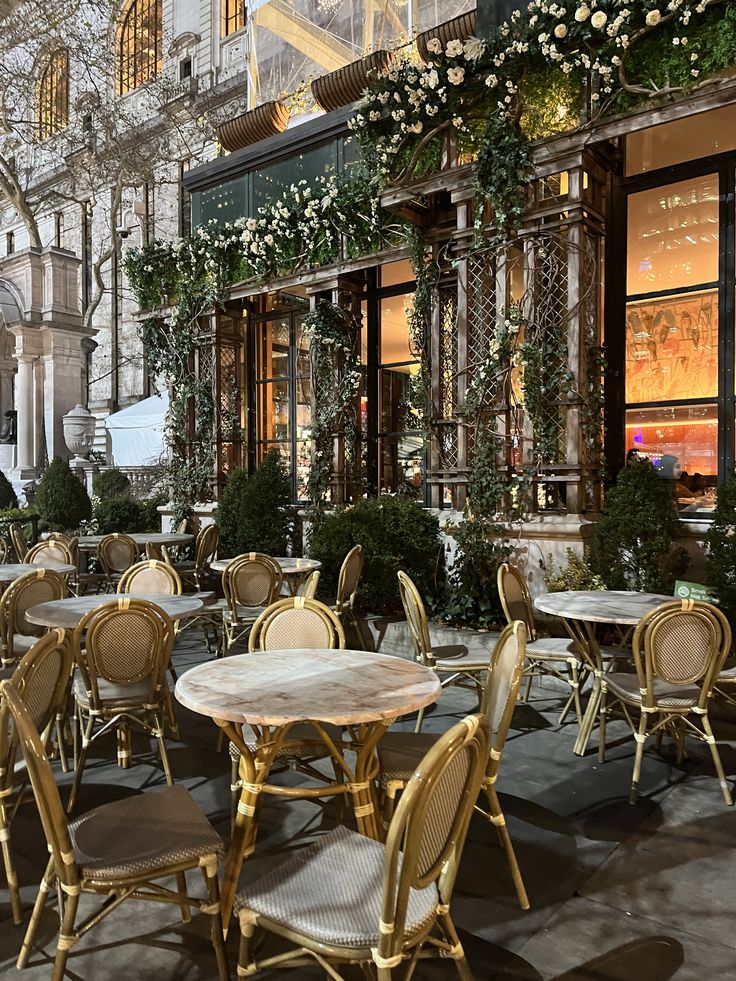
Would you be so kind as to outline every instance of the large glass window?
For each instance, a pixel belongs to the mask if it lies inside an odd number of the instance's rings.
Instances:
[[[259,464],[269,451],[278,450],[292,475],[295,500],[304,500],[306,493],[306,484],[309,474],[311,446],[308,436],[311,417],[311,385],[309,347],[303,328],[303,311],[293,306],[300,301],[296,297],[269,299],[270,312],[252,319],[253,383],[252,402],[255,420],[254,434],[255,466]],[[282,305],[287,308],[283,311],[277,309]]]
[[[733,413],[733,398],[727,399],[719,365],[724,341],[733,337],[733,308],[725,305],[726,278],[734,275],[720,248],[726,234],[722,204],[727,178],[726,168],[700,173],[694,175],[638,191],[634,182],[627,199],[626,299],[625,304],[625,449],[648,457],[664,477],[673,481],[681,514],[701,516],[712,509],[714,489],[720,472],[724,473],[733,457],[733,447],[727,447],[721,435],[726,417]]]
[[[242,29],[245,25],[245,5],[244,0],[221,0],[221,37],[226,37]]]
[[[37,106],[37,134],[39,140],[46,140],[65,128],[69,121],[69,53],[67,49],[62,48],[53,52],[47,60],[39,78]]]
[[[123,95],[154,79],[160,72],[162,65],[163,6],[161,0],[132,0],[125,9],[120,26],[118,38],[116,85],[118,95]]]

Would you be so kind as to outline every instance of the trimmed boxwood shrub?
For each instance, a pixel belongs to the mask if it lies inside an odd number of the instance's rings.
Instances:
[[[720,606],[735,631],[736,629],[736,477],[732,476],[727,482],[719,486],[717,494],[717,503],[711,527],[706,537],[708,551],[706,565],[707,582],[711,587]]]
[[[257,471],[251,477],[244,468],[233,471],[224,487],[216,512],[216,519],[220,528],[219,554],[230,558],[249,551],[258,551],[275,557],[286,553],[293,529],[293,520],[290,508],[291,498],[291,482],[277,450],[266,455]]]
[[[356,544],[363,545],[365,557],[362,579],[357,599],[362,610],[377,613],[399,612],[401,608],[396,572],[403,570],[413,579],[422,595],[426,596],[433,591],[441,543],[437,518],[409,497],[385,497],[363,500],[326,518],[314,532],[310,542],[310,557],[319,560],[323,566],[320,581],[320,595],[334,601],[340,566],[348,551]]]
[[[103,471],[95,475],[93,479],[93,492],[95,496],[103,500],[114,497],[123,496],[130,493],[131,489],[131,485],[127,475],[117,468],[113,468]]]
[[[636,590],[659,593],[672,594],[675,580],[686,571],[689,561],[687,552],[677,545],[679,521],[674,504],[674,492],[670,481],[660,476],[648,460],[634,460],[620,472],[614,486],[606,492],[604,515],[594,528],[590,552],[590,568],[593,573],[602,577],[610,590]]]
[[[10,482],[2,471],[0,471],[0,509],[9,509],[18,507],[18,502],[16,494]]]
[[[127,495],[118,495],[100,501],[95,508],[94,515],[99,534],[107,534],[118,532],[129,534],[160,530],[160,517],[156,508],[166,499],[159,496],[148,501],[140,501]]]
[[[39,483],[34,502],[35,507],[41,515],[41,526],[43,530],[76,531],[82,522],[90,519],[92,510],[90,499],[82,482],[74,475],[66,461],[56,456],[46,470]]]

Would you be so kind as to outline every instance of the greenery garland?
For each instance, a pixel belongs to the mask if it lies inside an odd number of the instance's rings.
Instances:
[[[326,504],[333,468],[335,434],[342,433],[346,458],[346,471],[350,471],[357,440],[356,401],[362,380],[358,338],[359,326],[349,311],[334,303],[320,302],[304,319],[305,334],[310,340],[313,397],[314,401],[310,431],[312,443],[312,461],[307,486],[308,497],[313,507],[318,510]]]

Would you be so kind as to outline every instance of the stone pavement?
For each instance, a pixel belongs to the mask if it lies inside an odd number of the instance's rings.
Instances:
[[[576,725],[557,726],[561,695],[535,685],[530,704],[518,704],[499,776],[500,795],[532,905],[530,912],[520,911],[494,833],[479,815],[474,816],[453,903],[453,914],[477,981],[692,981],[736,979],[736,930],[732,933],[736,874],[736,814],[725,806],[703,746],[690,744],[690,757],[679,766],[666,742],[661,755],[651,748],[645,756],[639,805],[631,807],[627,801],[634,745],[619,722],[609,726],[609,762],[597,764],[595,735],[585,759],[572,755]],[[128,902],[77,944],[69,958],[68,977],[75,981],[203,981],[217,978],[204,916],[184,925],[176,908]],[[179,707],[182,741],[169,743],[174,778],[186,785],[225,838],[229,827],[229,763],[226,751],[215,753],[216,727]],[[312,839],[338,821],[340,804],[264,798],[256,856],[242,873],[245,877],[277,860],[277,854]],[[141,737],[133,747],[140,754],[129,771],[120,770],[113,764],[114,740],[96,742],[80,793],[79,812],[162,783],[162,773]],[[33,802],[22,805],[13,826],[13,844],[25,907],[32,904],[47,855]],[[50,904],[39,929],[39,945],[22,977],[35,981],[50,979],[58,916]],[[12,977],[23,930],[12,924],[6,892],[0,888],[0,979]],[[426,717],[425,729],[439,732],[476,707],[469,692],[453,688]],[[189,635],[175,657],[179,673],[204,657],[197,635]],[[736,777],[736,753],[727,739],[736,739],[736,728],[723,723],[721,751],[728,776]],[[456,976],[451,963],[421,964],[414,977],[435,981]],[[311,981],[325,977],[319,969],[295,968],[289,974],[263,973],[264,981],[281,976]],[[228,943],[235,977],[237,930],[232,928]],[[294,773],[280,779],[299,780]]]

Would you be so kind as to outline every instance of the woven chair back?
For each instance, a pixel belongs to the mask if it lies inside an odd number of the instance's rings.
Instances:
[[[48,537],[49,540],[62,542],[68,549],[74,565],[78,565],[79,553],[79,540],[78,536],[71,536],[58,532],[51,532]]]
[[[437,882],[441,905],[449,905],[472,811],[481,785],[489,750],[487,719],[479,714],[466,718],[442,735],[417,767],[404,792],[390,825],[386,842],[379,951],[382,957],[393,957],[401,950],[410,888],[422,889],[433,882]]]
[[[338,581],[336,603],[338,610],[345,608],[353,608],[362,573],[364,561],[364,551],[362,545],[355,545],[347,554],[341,566]]]
[[[11,680],[0,683],[0,697],[10,711],[20,746],[26,761],[28,773],[47,842],[62,889],[66,887],[68,891],[77,890],[79,882],[79,873],[70,836],[67,816],[64,810],[52,770],[46,755],[42,739],[25,704],[24,695]]]
[[[503,563],[498,567],[497,578],[497,586],[503,610],[509,625],[520,620],[526,627],[528,640],[536,640],[536,629],[532,604],[528,588],[523,576],[517,568],[508,563]]]
[[[71,680],[72,657],[70,644],[63,629],[55,629],[43,636],[20,660],[13,673],[11,680],[21,694],[34,726],[39,733],[45,733],[64,703]],[[0,696],[0,792],[4,789],[8,792],[12,787],[18,742],[17,729],[10,724],[11,715],[7,705]]]
[[[100,564],[104,572],[108,575],[122,573],[135,563],[138,557],[138,549],[134,540],[127,535],[120,533],[113,533],[103,537],[98,545],[97,553]]]
[[[298,588],[297,594],[307,599],[315,599],[321,574],[319,570],[315,570],[308,575]]]
[[[398,576],[400,596],[414,646],[416,659],[429,667],[433,662],[431,651],[432,647],[429,632],[429,626],[424,603],[415,584],[405,572],[399,571]]]
[[[142,702],[153,705],[160,700],[164,673],[168,665],[174,636],[173,623],[162,609],[147,601],[129,598],[120,598],[92,610],[82,618],[74,633],[74,652],[94,709],[100,707],[99,683],[101,679],[116,685],[130,685],[143,681],[148,681],[148,695],[140,697]],[[81,644],[84,636],[84,650]]]
[[[9,551],[8,544],[4,539],[0,538],[0,564],[6,563],[8,559],[8,555]]]
[[[254,625],[249,636],[249,651],[305,649],[345,649],[344,631],[337,616],[330,608],[316,600],[310,600],[303,597],[291,597],[277,601],[264,611]]]
[[[239,556],[231,561],[223,573],[222,582],[224,593],[233,614],[237,614],[237,606],[253,607],[270,606],[278,597],[284,579],[279,565],[269,556],[254,552]]]
[[[10,524],[8,529],[11,542],[16,554],[18,562],[22,562],[24,557],[29,550],[29,544],[26,536],[20,524],[14,522]]]
[[[12,634],[40,635],[45,629],[29,622],[26,616],[27,611],[32,607],[41,603],[62,599],[67,593],[64,578],[51,570],[40,567],[35,571],[25,574],[14,581],[0,598],[0,620],[7,631],[8,640],[12,642]]]
[[[524,669],[526,653],[526,629],[522,621],[516,621],[503,629],[497,641],[490,659],[487,682],[482,700],[481,711],[487,718],[489,723],[491,747],[493,751],[492,757],[497,762],[503,749],[517,700],[519,688]]]
[[[701,687],[700,706],[706,704],[716,677],[731,648],[731,629],[723,613],[711,604],[689,600],[675,600],[660,605],[642,619],[636,629],[632,643],[635,663],[645,706],[651,706],[655,704],[654,683],[657,679],[674,686],[691,686],[697,683]]]
[[[195,567],[198,573],[205,570],[215,555],[218,547],[220,534],[219,527],[216,523],[212,523],[201,528],[197,535],[195,543]]]
[[[140,595],[161,596],[172,596],[181,595],[183,588],[180,577],[173,567],[162,561],[151,559],[137,563],[126,570],[121,577],[118,586],[118,592],[123,593],[135,593]]]
[[[47,562],[54,562],[63,564],[74,565],[74,560],[71,551],[66,542],[55,539],[50,539],[38,543],[30,549],[24,557],[23,562],[35,565],[42,566]]]

